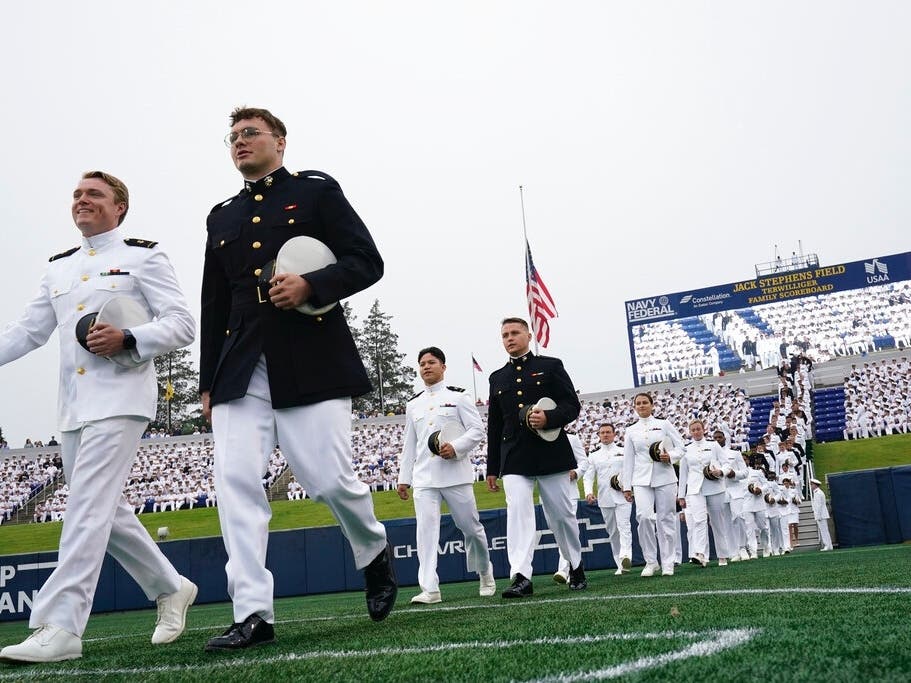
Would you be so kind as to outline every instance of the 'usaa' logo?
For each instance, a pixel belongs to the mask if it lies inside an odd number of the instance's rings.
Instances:
[[[888,266],[887,264],[874,258],[872,262],[864,262],[864,269],[867,274],[866,281],[871,284],[881,283],[889,281]]]

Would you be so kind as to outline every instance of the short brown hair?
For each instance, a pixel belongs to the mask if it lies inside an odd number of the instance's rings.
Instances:
[[[123,223],[129,207],[129,193],[125,184],[119,179],[114,176],[102,171],[88,171],[82,174],[82,179],[100,179],[112,188],[114,195],[115,202],[125,204],[125,208],[118,221],[118,226]]]
[[[252,118],[260,118],[276,133],[283,137],[287,136],[287,129],[281,120],[266,109],[241,106],[234,109],[230,116],[230,125],[233,126],[239,121]]]
[[[501,322],[501,327],[507,324],[519,324],[527,330],[529,330],[529,326],[527,322],[523,319],[518,317],[506,317]]]

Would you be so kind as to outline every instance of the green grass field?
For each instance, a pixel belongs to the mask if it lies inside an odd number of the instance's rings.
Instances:
[[[911,464],[911,434],[901,434],[860,440],[840,441],[817,445],[814,466],[818,478],[824,481],[825,475],[840,472]]]
[[[376,625],[367,618],[362,593],[349,593],[285,599],[276,602],[277,644],[237,654],[204,654],[206,638],[222,631],[232,619],[228,604],[204,605],[190,609],[186,634],[174,644],[154,647],[148,642],[156,616],[153,610],[93,616],[85,634],[83,659],[51,665],[17,666],[0,664],[0,681],[27,680],[183,681],[584,681],[619,678],[640,681],[908,681],[911,677],[911,571],[911,544],[820,553],[809,552],[703,569],[686,564],[672,577],[640,578],[638,569],[620,578],[607,571],[591,572],[588,591],[573,594],[544,575],[535,578],[535,597],[518,601],[478,597],[476,582],[443,585],[443,604],[413,608],[407,601],[417,590],[403,588],[396,611],[384,622]],[[24,622],[0,624],[0,645],[18,641],[28,632]]]

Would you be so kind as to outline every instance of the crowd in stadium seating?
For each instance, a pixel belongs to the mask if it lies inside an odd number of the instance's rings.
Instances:
[[[906,282],[888,284],[761,305],[752,310],[774,331],[772,336],[786,346],[788,356],[799,348],[818,362],[823,362],[838,356],[857,355],[877,350],[883,343],[901,349],[911,345],[911,286]],[[748,324],[745,331],[741,325],[738,338],[769,338]],[[742,354],[742,341],[730,346]]]
[[[125,495],[137,513],[216,505],[212,471],[213,449],[211,440],[180,442],[170,440],[160,441],[152,437],[141,445],[125,488]],[[720,428],[727,434],[730,447],[748,449],[747,428],[751,411],[749,401],[743,390],[729,383],[707,384],[655,392],[655,413],[670,420],[685,435],[690,419],[702,418],[711,429]],[[357,475],[375,491],[394,490],[398,479],[399,457],[404,439],[404,421],[382,423],[364,422],[355,424],[352,431],[353,464]],[[609,396],[601,401],[584,401],[578,420],[570,426],[589,449],[597,443],[597,428],[604,421],[617,425],[618,443],[622,443],[623,428],[636,420],[632,405],[632,392]],[[793,376],[781,379],[785,389],[784,410],[790,411],[793,394],[799,395],[798,405],[803,405],[809,393],[810,376],[803,366]],[[66,502],[66,487],[61,485],[35,513],[35,521],[48,521],[61,518]],[[270,457],[263,484],[269,488],[288,466],[277,446]],[[470,455],[477,482],[486,478],[486,441],[482,441]],[[14,462],[19,472],[29,461],[20,455]],[[306,492],[294,490],[290,498],[306,497]],[[27,500],[33,488],[30,484],[29,491],[22,490]],[[4,472],[3,483],[14,479]]]
[[[905,356],[888,360],[866,362],[861,365],[852,365],[852,371],[844,381],[845,403],[845,423],[844,436],[845,440],[911,432],[911,364]]]
[[[11,519],[14,514],[36,493],[55,480],[62,467],[59,455],[40,454],[35,458],[28,458],[23,455],[5,457],[0,464],[0,524]]]
[[[763,369],[778,366],[781,360],[801,352],[821,363],[837,357],[863,354],[887,347],[901,349],[911,347],[911,284],[903,282],[763,304],[754,308],[703,315],[698,317],[715,336],[717,343],[727,345],[740,357],[744,369]],[[713,346],[705,350],[688,335],[680,321],[650,323],[636,327],[633,340],[640,384],[649,384],[718,374],[718,355]],[[748,321],[757,320],[758,326]]]
[[[640,384],[649,384],[718,374],[718,356],[710,348],[706,353],[684,330],[679,323],[657,322],[637,327],[633,339]]]
[[[750,416],[750,405],[744,390],[729,383],[684,387],[676,390],[666,389],[652,394],[655,402],[654,414],[670,421],[682,434],[686,434],[689,421],[696,418],[704,420],[711,429],[719,428],[727,433],[731,447],[748,448],[746,431]],[[578,420],[572,427],[587,448],[592,448],[598,443],[597,432],[600,423],[609,422],[615,425],[618,443],[622,443],[624,428],[638,419],[633,409],[633,392],[609,396],[600,402],[584,401]]]

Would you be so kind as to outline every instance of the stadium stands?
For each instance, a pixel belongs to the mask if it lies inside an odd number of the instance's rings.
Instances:
[[[879,361],[875,360],[853,365],[840,390],[844,412],[842,434],[845,439],[853,439],[909,432],[911,428],[911,364],[906,356]],[[839,400],[839,391],[835,389],[832,400]]]
[[[723,428],[732,447],[746,449],[758,442],[768,429],[775,399],[783,406],[774,422],[782,429],[793,402],[803,409],[818,442],[909,431],[911,367],[906,356],[851,365],[842,386],[812,389],[813,379],[806,365],[799,368],[793,379],[785,373],[778,386],[791,392],[748,398],[743,387],[724,381],[684,384],[653,390],[657,414],[668,419],[686,436],[688,422],[695,417],[705,420],[710,429]],[[212,468],[213,456],[211,439],[207,434],[187,437],[144,439],[124,491],[137,513],[216,505]],[[65,508],[67,490],[59,472],[61,465],[56,448],[46,452],[36,449],[6,455],[0,463],[0,523],[9,522],[24,505],[29,504],[29,521],[60,519]],[[353,464],[358,476],[376,492],[395,488],[404,433],[404,419],[397,417],[354,421],[352,433]],[[597,428],[603,422],[615,423],[621,444],[624,428],[636,419],[631,405],[635,389],[615,393],[603,394],[596,400],[583,400],[579,419],[570,427],[590,450],[597,442]],[[268,488],[287,481],[287,465],[278,447],[270,456],[263,484]],[[482,442],[470,455],[478,482],[486,477],[486,442]],[[278,494],[283,500],[287,495],[283,483]]]
[[[23,455],[5,455],[0,463],[0,524],[11,521],[16,512],[34,496],[56,479],[62,467],[62,461],[49,454],[38,453],[36,457],[27,457]]]
[[[683,380],[735,371],[777,367],[782,360],[802,351],[820,363],[836,358],[865,354],[886,349],[905,349],[911,346],[911,284],[903,281],[852,290],[786,300],[735,310],[640,325],[634,328],[633,341],[640,385]]]
[[[744,324],[739,326],[739,343],[731,344],[747,364],[742,341],[750,339],[758,343],[772,339],[771,349],[783,345],[787,357],[801,349],[820,363],[841,356],[859,355],[888,348],[905,349],[911,342],[911,283],[899,282],[853,290],[782,301],[736,311]],[[759,352],[765,360],[761,367],[770,367],[773,358]]]

